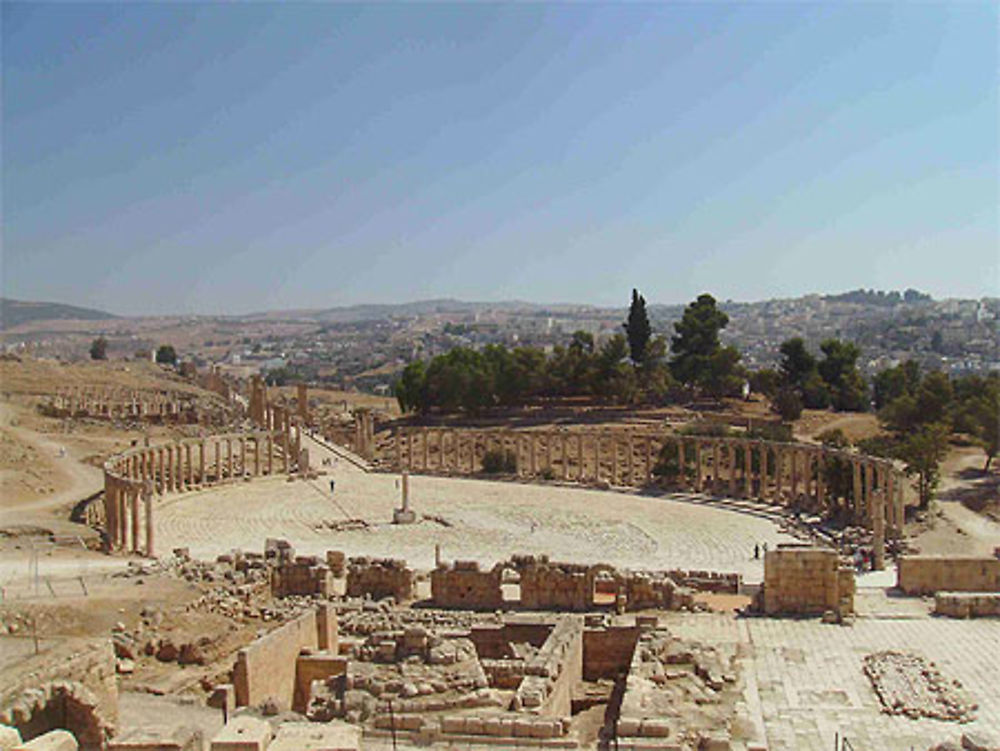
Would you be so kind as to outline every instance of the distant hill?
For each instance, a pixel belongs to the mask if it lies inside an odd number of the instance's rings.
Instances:
[[[20,301],[7,298],[0,298],[0,330],[6,330],[28,322],[50,320],[104,320],[119,318],[107,312],[58,303]]]

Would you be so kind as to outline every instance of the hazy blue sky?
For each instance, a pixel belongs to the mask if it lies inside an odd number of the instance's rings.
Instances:
[[[3,3],[3,293],[11,297],[73,302],[125,313],[220,312],[446,297],[625,304],[634,285],[652,302],[684,302],[703,291],[739,301],[863,287],[925,289],[938,296],[998,295],[998,9],[993,2],[877,4],[380,5],[292,4],[23,4]]]

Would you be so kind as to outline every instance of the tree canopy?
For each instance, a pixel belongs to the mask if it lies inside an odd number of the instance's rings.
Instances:
[[[627,335],[630,357],[633,363],[637,365],[645,361],[647,349],[651,335],[651,328],[646,309],[646,300],[633,288],[631,302],[627,320],[623,325]]]

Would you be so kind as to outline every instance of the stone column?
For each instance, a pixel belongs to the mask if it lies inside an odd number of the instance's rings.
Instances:
[[[645,482],[647,485],[651,483],[652,479],[652,471],[653,467],[652,454],[652,441],[651,437],[647,435],[645,438],[644,450],[645,456]]]
[[[233,442],[231,438],[226,438],[226,477],[227,481],[232,482],[235,478],[235,452],[233,446]],[[289,452],[286,456],[286,462],[290,463],[290,456],[291,446],[288,447]],[[286,472],[290,471],[290,466],[286,468]]]
[[[594,435],[595,453],[594,451],[595,461],[594,478],[595,482],[600,482],[601,476],[601,440],[602,436],[600,431],[595,431]]]
[[[188,442],[185,446],[185,458],[187,469],[187,483],[189,489],[194,486],[194,471],[192,459],[192,445]]]
[[[550,432],[546,434],[546,468],[550,472],[554,474],[554,433]]]
[[[872,472],[878,472],[878,491],[872,495],[871,510],[873,518],[873,566],[875,570],[884,570],[885,544],[885,480],[882,466],[873,467],[869,463],[869,483]]]
[[[129,506],[125,487],[120,483],[116,482],[116,496],[118,508],[119,532],[119,537],[120,549],[126,552],[128,551],[128,535],[129,527],[128,512]]]
[[[254,451],[254,477],[260,476],[261,472],[261,468],[260,433],[253,435]]]
[[[785,453],[783,449],[779,447],[775,449],[775,468],[774,472],[775,480],[775,499],[778,504],[782,506],[783,500],[783,479],[785,463]]]
[[[561,443],[561,460],[562,464],[561,471],[563,481],[569,481],[568,443],[568,437],[565,432],[560,435]]]
[[[215,483],[217,484],[221,482],[222,478],[222,457],[221,440],[217,438],[213,440],[214,448],[215,470]]]
[[[743,441],[741,445],[744,455],[744,497],[750,499],[753,494],[753,481],[751,444],[747,441]]]
[[[863,503],[862,489],[861,470],[860,462],[856,460],[852,460],[853,488],[853,512],[855,524],[862,518],[861,510],[864,508]]]
[[[282,474],[288,474],[290,470],[289,441],[288,433],[286,430],[282,430],[281,435],[282,461]]]
[[[685,449],[685,443],[682,437],[677,437],[678,459],[679,465],[678,482],[680,489],[687,489],[688,486],[687,479]]]
[[[422,432],[423,458],[421,470],[425,473],[427,473],[429,469],[430,444],[429,439],[429,428],[424,428]]]
[[[798,496],[799,477],[798,476],[798,450],[794,448],[789,451],[790,457],[791,489],[791,502],[796,503]]]
[[[274,449],[273,434],[268,432],[266,436],[267,473],[269,476],[273,475],[273,453]]]
[[[728,492],[730,497],[735,497],[736,493],[736,448],[734,443],[730,441],[726,443],[726,447],[728,460]]]
[[[695,490],[700,493],[703,492],[704,485],[703,470],[702,444],[700,440],[696,438],[695,443],[695,461],[696,465],[695,472]]]
[[[108,549],[113,550],[117,548],[118,540],[118,521],[117,517],[118,513],[116,491],[113,479],[106,472],[104,477],[105,487],[104,505],[105,509],[105,525]]]
[[[767,442],[758,443],[760,463],[759,482],[760,486],[759,491],[759,498],[765,501],[769,499],[768,474],[768,462],[769,448]]]
[[[874,511],[873,494],[874,496],[873,467],[870,462],[865,462],[862,466],[864,488],[863,495],[865,502],[864,510],[866,516],[869,520],[873,518]]]
[[[634,439],[631,429],[627,435],[626,441],[627,461],[628,484],[631,486],[636,486],[635,476],[634,453]]]
[[[138,490],[133,487],[129,487],[127,492],[130,500],[131,528],[131,535],[132,543],[131,548],[132,552],[136,553],[140,552],[140,532],[138,494]]]
[[[145,512],[145,534],[146,538],[145,545],[146,555],[151,558],[155,557],[154,536],[154,524],[153,513],[152,494],[148,488],[144,486],[142,492],[143,503]]]
[[[710,487],[712,494],[718,493],[721,487],[721,462],[720,441],[717,439],[711,439],[712,453],[712,481]]]
[[[247,474],[247,441],[246,437],[240,437],[239,441],[240,445],[240,476],[244,478]]]
[[[617,486],[622,485],[622,475],[623,473],[620,458],[621,440],[617,432],[613,431],[611,435],[613,448],[613,455],[614,459],[613,464],[612,483]]]
[[[207,461],[206,457],[207,451],[206,441],[202,438],[199,442],[199,485],[205,486],[206,482],[206,465]]]

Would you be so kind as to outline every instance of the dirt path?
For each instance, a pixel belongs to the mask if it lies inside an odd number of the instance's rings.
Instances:
[[[973,510],[965,504],[996,504],[999,476],[995,469],[988,474],[981,472],[985,461],[981,449],[963,447],[952,451],[942,465],[942,477],[935,505],[936,513],[932,518],[933,526],[914,536],[914,543],[923,553],[989,555],[1000,546],[1000,523],[986,515]]]
[[[54,525],[62,529],[79,527],[68,521],[68,510],[76,502],[100,490],[103,484],[103,475],[100,469],[80,462],[70,452],[67,447],[38,432],[17,424],[18,410],[11,405],[0,403],[0,428],[10,438],[28,448],[28,453],[44,472],[46,485],[52,490],[41,497],[20,491],[12,479],[12,475],[25,470],[21,467],[5,471],[0,498],[0,527],[41,525],[50,528]]]

